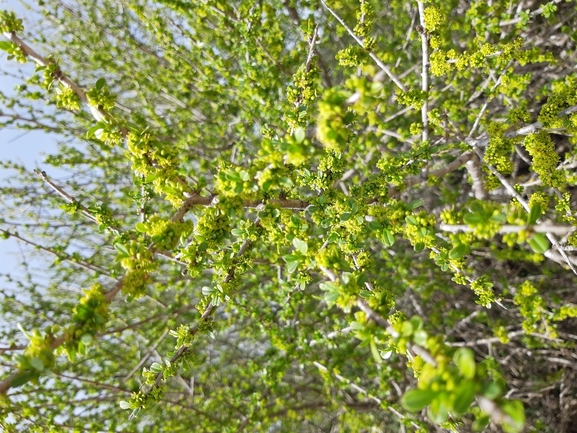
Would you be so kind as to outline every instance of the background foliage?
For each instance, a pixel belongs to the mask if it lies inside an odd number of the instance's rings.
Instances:
[[[39,1],[30,3],[27,23],[8,10],[0,13],[0,26],[5,37],[0,46],[10,60],[37,67],[9,72],[21,81],[14,92],[0,92],[1,125],[57,133],[60,146],[34,171],[4,159],[1,164],[14,175],[2,184],[0,232],[50,260],[41,272],[26,261],[18,278],[7,275],[2,287],[0,424],[5,431],[222,431],[311,432],[442,431],[571,432],[576,424],[575,325],[575,184],[577,112],[574,2],[504,1],[244,1]]]

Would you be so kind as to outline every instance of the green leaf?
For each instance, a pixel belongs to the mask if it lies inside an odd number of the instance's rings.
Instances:
[[[404,321],[401,328],[401,335],[404,337],[410,337],[412,334],[414,330],[413,325],[410,321]]]
[[[423,205],[423,201],[422,199],[418,199],[413,201],[408,205],[409,210],[411,210],[411,211],[418,208]]]
[[[377,363],[382,363],[383,361],[377,348],[374,338],[370,338],[370,347],[371,353],[374,359]]]
[[[106,80],[103,78],[99,78],[96,82],[95,86],[96,90],[100,91],[106,84]]]
[[[32,367],[39,372],[42,372],[44,369],[44,365],[41,359],[40,359],[36,357],[31,357],[30,359],[29,357],[29,362]]]
[[[352,216],[352,214],[348,212],[345,212],[340,215],[341,222],[342,220],[343,222],[349,220]]]
[[[294,238],[292,244],[293,242],[293,245],[301,254],[306,255],[306,254],[308,250],[308,246],[306,242],[301,240],[297,238]]]
[[[490,217],[490,221],[495,223],[502,224],[506,222],[506,215],[503,215],[505,214],[499,212],[494,214]]]
[[[422,318],[420,316],[414,315],[416,316],[412,316],[409,321],[412,325],[414,330],[420,330],[423,326],[424,322]]]
[[[241,180],[245,182],[250,180],[250,176],[248,172],[245,170],[243,170],[239,173]]]
[[[375,231],[376,231],[382,228],[382,225],[377,221],[370,221],[368,224],[369,229]]]
[[[100,122],[99,122],[95,124],[95,125],[88,129],[87,133],[86,134],[86,138],[89,139],[93,137],[97,131],[103,129],[103,124]]]
[[[13,50],[15,45],[11,42],[7,41],[0,41],[0,50],[7,51],[9,52]]]
[[[461,373],[465,378],[470,379],[474,378],[475,374],[476,368],[474,353],[471,349],[467,348],[458,348],[453,357],[453,360],[461,372]]]
[[[469,245],[462,244],[458,244],[450,250],[448,255],[450,259],[459,259],[470,253],[470,249]]]
[[[226,174],[226,179],[235,182],[243,182],[239,173],[235,171],[228,171]]]
[[[421,410],[430,404],[433,400],[437,393],[429,389],[425,390],[419,389],[413,389],[406,392],[402,397],[400,402],[403,408],[411,412],[416,412]]]
[[[502,392],[502,390],[500,386],[497,382],[494,381],[489,383],[484,387],[483,394],[487,399],[493,400],[500,396]]]
[[[295,272],[298,267],[300,263],[299,261],[291,261],[287,263],[287,271],[292,274],[293,273]]]
[[[114,245],[115,249],[121,253],[125,256],[129,256],[130,255],[128,250],[123,244],[119,243],[115,243]]]
[[[423,251],[425,247],[425,243],[421,242],[419,242],[414,245],[414,251],[418,253],[419,252]]]
[[[425,345],[427,341],[428,337],[428,335],[426,331],[422,330],[418,330],[414,332],[412,337],[414,342],[419,345]]]
[[[18,374],[14,377],[10,383],[11,388],[16,388],[22,386],[31,380],[36,375],[31,371],[27,370]]]
[[[532,238],[527,241],[531,247],[535,252],[543,254],[549,249],[550,245],[548,239],[544,233],[535,233]]]
[[[457,388],[454,392],[454,396],[453,411],[457,414],[462,414],[466,413],[470,406],[473,402],[475,398],[475,385],[473,381],[465,380],[460,383]]]
[[[532,225],[536,224],[538,219],[540,218],[542,214],[542,210],[540,205],[539,203],[535,203],[531,208],[528,217],[527,223],[528,225]]]
[[[324,296],[325,303],[326,301],[329,306],[330,306],[334,304],[338,299],[340,295],[338,292],[327,292]]]
[[[391,247],[393,246],[395,242],[395,238],[393,234],[387,229],[384,229],[382,233],[382,241],[386,246]]]
[[[146,232],[148,228],[146,224],[141,222],[139,222],[135,224],[135,226],[136,230],[142,233],[146,233]]]
[[[408,223],[406,224],[417,225],[418,223],[418,222],[414,216],[410,215],[406,216],[405,221]]]
[[[202,287],[201,291],[204,296],[208,296],[213,294],[217,292],[216,288],[205,286],[203,287]]]
[[[94,339],[94,337],[90,334],[87,333],[87,334],[82,335],[81,340],[84,345],[89,346],[93,343]]]
[[[482,431],[486,428],[490,421],[490,416],[486,414],[480,414],[475,420],[472,425],[472,427],[473,431],[477,432],[481,432]]]
[[[472,213],[481,214],[479,215],[484,215],[486,211],[484,206],[483,203],[482,203],[478,201],[475,201],[471,203],[469,207]]]
[[[245,230],[237,228],[235,228],[231,230],[231,234],[236,237],[239,237],[244,235],[245,234]]]
[[[270,189],[273,185],[273,181],[269,179],[270,180],[266,180],[262,185],[262,190],[265,192],[269,191]]]
[[[77,348],[77,353],[82,356],[86,355],[86,347],[82,341],[78,341]]]
[[[473,226],[481,224],[485,222],[485,219],[483,215],[476,213],[469,213],[464,215],[463,219],[465,223],[471,226]]]
[[[297,143],[299,143],[303,142],[306,137],[306,133],[304,129],[300,127],[294,131],[294,136]]]
[[[124,410],[132,408],[129,402],[125,401],[120,401],[119,404],[120,408]]]
[[[438,424],[441,424],[447,421],[449,416],[448,409],[445,404],[444,399],[439,396],[432,401],[430,407],[429,405],[428,414],[429,418],[434,422]]]
[[[286,177],[281,177],[279,180],[279,184],[287,188],[291,188],[294,184],[292,180],[290,178]]]
[[[150,367],[150,371],[157,374],[163,371],[163,367],[160,363],[156,362],[154,362]]]
[[[507,433],[517,433],[521,432],[524,428],[525,420],[525,414],[522,402],[518,400],[511,401],[507,401],[503,404],[502,409],[508,416],[509,414],[510,419],[504,421],[502,426],[504,431]]]

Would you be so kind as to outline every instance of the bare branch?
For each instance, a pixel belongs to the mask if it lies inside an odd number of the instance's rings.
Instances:
[[[573,226],[569,226],[555,225],[550,222],[546,222],[536,225],[523,226],[521,225],[510,225],[506,224],[501,226],[498,232],[502,234],[511,233],[517,233],[522,231],[526,231],[538,233],[552,233],[560,236],[564,236],[573,233],[577,228]],[[453,233],[462,232],[471,232],[475,230],[472,227],[467,225],[462,225],[440,224],[439,230]]]
[[[424,5],[422,1],[417,0],[420,22],[422,29],[420,33],[421,39],[422,60],[421,83],[421,89],[426,95],[421,108],[422,120],[423,125],[422,138],[424,142],[428,140],[429,136],[428,113],[428,98],[429,82],[428,69],[429,65],[428,38],[426,31],[425,14]]]

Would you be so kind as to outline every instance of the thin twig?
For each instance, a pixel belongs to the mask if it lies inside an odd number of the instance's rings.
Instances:
[[[73,197],[66,192],[60,187],[53,182],[48,176],[45,171],[35,169],[34,172],[37,175],[49,186],[69,203],[75,203],[83,215],[94,223],[98,223],[98,221],[86,207],[82,205]]]
[[[385,64],[375,55],[373,51],[368,50],[368,54],[375,62],[387,75],[397,86],[397,87],[403,91],[406,91],[406,87],[404,85],[395,74],[391,71],[389,67]],[[321,0],[321,2],[325,8],[330,12],[345,29],[349,34],[362,48],[366,49],[364,42],[358,37],[339,15],[337,15],[335,11],[328,6],[325,0]]]
[[[522,206],[529,214],[530,211],[530,207],[527,201],[521,196],[504,176],[492,165],[486,164],[486,166],[498,179],[505,188]],[[563,249],[559,249],[560,245],[554,234],[550,233],[545,234],[553,246],[559,250],[559,252],[572,272],[577,275],[577,269],[574,263]],[[483,152],[474,144],[471,146],[480,159],[483,159]],[[549,250],[545,255],[547,257],[551,257],[547,253],[551,253]],[[576,112],[577,110],[577,106],[574,106]]]
[[[539,121],[520,128],[514,131],[508,132],[503,135],[507,138],[514,138],[520,136],[525,136],[538,131],[542,129],[544,125]],[[488,145],[490,138],[476,139],[469,138],[465,141],[473,147],[476,146],[480,147],[484,147]],[[558,117],[562,117],[577,112],[577,104],[558,113]]]
[[[420,33],[421,39],[422,60],[421,83],[421,91],[424,92],[425,96],[421,110],[423,127],[422,134],[422,141],[425,142],[429,139],[428,104],[428,99],[429,81],[428,70],[429,66],[428,37],[426,31],[425,14],[424,5],[422,1],[417,0],[420,22],[422,29]]]
[[[12,386],[12,382],[21,374],[21,371],[16,371],[0,382],[0,396],[5,395]],[[105,292],[105,298],[106,302],[110,303],[120,291],[123,286],[124,282],[124,277],[116,282],[109,291]],[[61,346],[61,345],[65,343],[67,336],[63,333],[58,337],[54,339],[50,345],[51,349],[54,350]],[[177,215],[179,215],[183,212],[177,210]],[[211,310],[210,306],[207,310]],[[187,210],[191,208],[188,206]]]
[[[164,339],[171,329],[165,328],[164,332],[161,335],[157,340],[142,358],[138,364],[122,379],[123,383],[127,382],[142,366],[149,358],[155,351],[156,349]]]
[[[315,51],[315,45],[318,34],[318,30],[319,26],[317,25],[316,25],[314,30],[313,35],[310,41],[310,47],[306,62],[306,72],[309,72],[313,57],[314,57]]]
[[[368,398],[374,401],[382,407],[383,401],[379,398],[373,395],[363,388],[338,373],[332,371],[331,373],[340,381],[346,383],[353,389],[359,393],[364,395]],[[387,406],[387,410],[388,410],[396,416],[401,419],[405,419],[407,417],[405,415],[399,412],[391,406]],[[316,361],[312,362],[318,369],[328,373],[329,372],[328,368]],[[420,430],[421,426],[410,420],[412,426]]]
[[[39,54],[17,36],[15,32],[4,33],[5,36],[18,46],[25,55],[33,60],[37,64],[41,66],[49,66],[52,62]],[[83,102],[88,102],[88,99],[84,90],[68,77],[62,73],[63,72],[58,69],[53,73],[55,81],[56,80],[66,87],[70,88],[78,97]],[[111,118],[110,114],[100,107],[94,107],[90,105],[91,112],[97,121]]]

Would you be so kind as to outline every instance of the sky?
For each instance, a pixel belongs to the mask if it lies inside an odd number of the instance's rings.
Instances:
[[[26,131],[10,127],[0,127],[0,159],[4,161],[9,160],[24,165],[27,169],[42,168],[44,156],[56,149],[57,138],[52,134],[41,131]],[[18,266],[22,261],[22,253],[26,254],[27,248],[19,246],[14,239],[0,240],[0,274],[4,274],[17,272]],[[5,76],[4,72],[16,72],[18,68],[22,69],[23,65],[7,60],[6,52],[0,51],[0,88],[5,94],[10,95],[14,94],[14,87],[22,83],[14,78]],[[0,8],[6,8],[14,10],[20,17],[25,16],[28,12],[24,10],[16,0],[0,0]],[[0,167],[0,185],[2,185],[6,178],[11,177],[12,173]],[[1,218],[9,216],[13,219],[17,218],[18,213],[23,210],[15,209],[8,215],[0,215]],[[31,73],[34,67],[30,63],[23,67]]]

